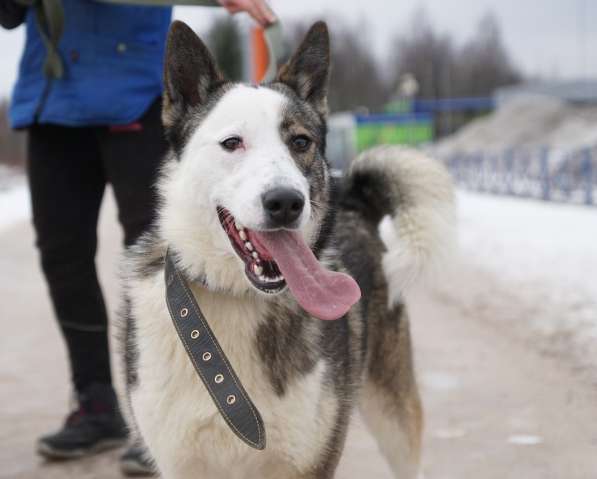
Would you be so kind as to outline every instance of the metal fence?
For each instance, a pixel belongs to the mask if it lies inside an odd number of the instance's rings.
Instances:
[[[457,184],[467,189],[495,194],[534,198],[551,201],[583,204],[597,206],[597,145],[573,151],[566,151],[549,147],[535,148],[513,148],[497,152],[482,151],[477,153],[455,154],[445,159],[446,164],[453,175]]]

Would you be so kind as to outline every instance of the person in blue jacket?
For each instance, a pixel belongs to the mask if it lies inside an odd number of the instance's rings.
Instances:
[[[10,121],[14,128],[27,130],[27,168],[36,241],[55,314],[66,344],[77,403],[76,409],[69,414],[60,430],[38,439],[38,452],[48,458],[74,458],[122,445],[127,435],[112,384],[109,350],[107,312],[95,268],[98,216],[106,185],[111,184],[118,207],[118,217],[124,233],[124,243],[129,246],[152,222],[155,199],[154,182],[161,159],[167,148],[160,120],[163,60],[166,36],[171,20],[171,7],[114,5],[87,0],[63,0],[64,28],[58,47],[63,72],[59,77],[43,74],[47,51],[36,22],[34,8],[26,8],[10,0],[0,0],[0,24],[6,28],[14,28],[25,22],[26,42],[10,107]],[[246,11],[264,26],[275,19],[263,0],[219,0],[231,12]],[[133,447],[123,457],[131,472],[151,472],[151,467],[143,457],[141,448]]]

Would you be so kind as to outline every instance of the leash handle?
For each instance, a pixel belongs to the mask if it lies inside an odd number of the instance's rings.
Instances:
[[[268,56],[268,66],[264,76],[261,82],[271,82],[275,80],[277,74],[278,66],[284,56],[284,45],[282,28],[279,20],[277,20],[264,29],[264,38],[267,46]]]
[[[252,402],[218,342],[187,283],[181,272],[177,269],[169,251],[167,251],[165,261],[166,300],[170,315],[180,339],[192,363],[220,413],[232,431],[249,446],[262,451],[266,445],[266,439],[263,421],[259,412]]]

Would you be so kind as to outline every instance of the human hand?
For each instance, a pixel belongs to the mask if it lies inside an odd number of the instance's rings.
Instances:
[[[217,0],[230,14],[234,14],[243,11],[247,12],[250,16],[262,26],[265,27],[276,21],[277,19],[265,1],[266,0]]]

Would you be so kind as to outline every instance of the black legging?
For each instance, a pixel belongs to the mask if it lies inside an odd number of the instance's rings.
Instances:
[[[106,127],[67,127],[55,125],[34,125],[28,131],[28,173],[31,195],[34,226],[43,269],[56,315],[68,348],[73,382],[77,391],[81,392],[92,383],[111,383],[107,313],[95,266],[98,215],[106,184],[111,183],[117,202],[120,222],[124,230],[125,244],[130,245],[153,221],[156,194],[154,186],[157,171],[166,149],[160,118],[160,102],[158,99],[139,121],[140,127],[117,131]]]

